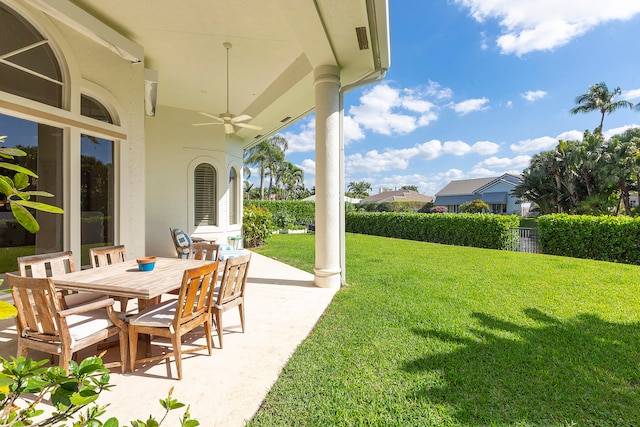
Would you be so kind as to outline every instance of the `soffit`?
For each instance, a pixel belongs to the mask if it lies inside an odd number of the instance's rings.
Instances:
[[[69,0],[74,4],[144,48],[145,67],[158,71],[158,104],[194,110],[194,123],[206,121],[197,111],[219,114],[226,111],[226,51],[222,44],[229,41],[233,46],[229,52],[229,111],[235,115],[248,114],[254,117],[251,123],[264,127],[262,132],[242,130],[235,135],[249,144],[259,134],[266,134],[285,125],[280,122],[284,117],[297,118],[307,113],[314,105],[313,67],[332,63],[340,68],[342,84],[348,84],[365,76],[374,69],[373,50],[359,50],[355,28],[369,25],[365,0],[352,1],[334,0],[230,0]],[[371,29],[367,29],[371,47]]]

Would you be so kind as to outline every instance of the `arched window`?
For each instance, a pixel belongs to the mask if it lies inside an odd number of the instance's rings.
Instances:
[[[83,245],[82,259],[88,259],[88,246],[106,246],[115,244],[114,201],[115,197],[114,154],[114,141],[85,134],[81,134],[81,219],[82,223],[81,232],[81,240]],[[108,123],[113,123],[113,118],[104,105],[95,99],[85,95],[81,95],[81,115]]]
[[[62,107],[63,82],[61,68],[47,39],[21,16],[0,2],[0,90],[9,93],[60,108]]]
[[[210,163],[201,163],[194,169],[194,223],[196,227],[201,226],[213,226],[217,225],[217,215],[216,170]]]
[[[228,189],[228,204],[229,220],[229,224],[238,224],[238,209],[239,191],[238,176],[236,172],[235,168],[231,167],[229,172]]]

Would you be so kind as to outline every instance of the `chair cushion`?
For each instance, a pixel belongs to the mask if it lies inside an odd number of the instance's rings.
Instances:
[[[172,323],[175,317],[177,300],[173,299],[147,308],[136,315],[128,318],[128,322],[132,325],[155,327],[169,327]]]
[[[230,258],[234,258],[242,256],[246,254],[247,252],[243,250],[221,250],[218,255],[218,259],[222,261],[226,260]]]
[[[175,243],[178,247],[186,248],[190,247],[192,242],[191,239],[188,234],[186,234],[183,230],[179,229],[174,229],[173,231]]]
[[[108,316],[106,310],[102,309],[96,310],[74,315],[71,315],[66,318],[70,334],[73,342],[86,338],[94,334],[110,327],[113,325]]]
[[[64,296],[64,300],[68,307],[73,307],[81,305],[98,300],[104,299],[108,298],[108,296],[95,293],[91,292],[78,292],[76,293],[68,294]]]

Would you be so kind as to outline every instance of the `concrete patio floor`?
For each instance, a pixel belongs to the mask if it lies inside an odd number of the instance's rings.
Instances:
[[[163,414],[158,401],[165,398],[170,388],[174,387],[173,397],[191,407],[192,418],[198,419],[203,427],[222,426],[241,426],[254,415],[285,364],[300,343],[307,337],[334,296],[336,289],[324,289],[313,286],[313,275],[257,254],[253,252],[246,292],[246,333],[241,333],[238,311],[234,309],[224,314],[224,349],[220,349],[215,332],[213,356],[208,356],[206,350],[183,356],[183,379],[178,382],[173,358],[151,364],[137,366],[135,372],[121,374],[118,368],[111,371],[111,382],[117,386],[101,394],[98,404],[110,404],[105,418],[116,416],[122,425],[136,419],[145,419],[152,413],[158,420]],[[14,320],[1,320],[0,325],[0,355],[6,358],[16,354]],[[185,340],[185,349],[191,341],[198,345],[206,343],[201,327]],[[185,408],[171,412],[164,425],[172,426],[183,413]],[[49,357],[42,353],[32,352],[29,357],[39,359]],[[117,346],[105,357],[105,361],[117,356]],[[79,354],[78,361],[92,353],[84,351]],[[162,348],[154,345],[154,354]]]

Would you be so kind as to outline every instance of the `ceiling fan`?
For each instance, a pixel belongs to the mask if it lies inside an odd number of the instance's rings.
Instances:
[[[215,120],[214,122],[198,123],[193,126],[219,125],[224,125],[226,135],[227,134],[232,134],[236,132],[236,127],[257,130],[261,130],[262,127],[245,123],[244,122],[251,120],[251,116],[244,114],[237,117],[229,112],[229,49],[233,46],[228,41],[222,44],[226,50],[227,59],[226,66],[227,79],[226,80],[226,96],[227,94],[226,104],[227,108],[225,113],[222,113],[217,116],[204,112],[200,112],[198,113]]]

